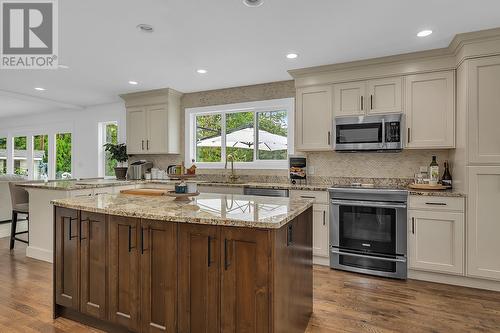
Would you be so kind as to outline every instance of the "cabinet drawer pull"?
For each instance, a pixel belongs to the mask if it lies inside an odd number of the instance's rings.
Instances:
[[[287,229],[287,246],[289,246],[293,244],[293,225],[289,225]]]
[[[301,198],[308,199],[315,199],[315,197],[313,196],[300,195]]]
[[[146,147],[148,151],[149,149],[149,140],[146,140]]]
[[[331,143],[331,133],[332,132],[328,131],[328,135],[327,140],[329,146]]]
[[[141,254],[144,254],[144,228],[141,227],[141,240],[140,238],[141,244]]]
[[[410,137],[411,139],[410,132],[410,128],[408,128],[407,131],[407,142],[410,143]]]
[[[208,236],[208,249],[207,253],[209,254],[207,254],[208,260],[208,267],[210,267],[212,262],[211,261],[211,236]]]
[[[412,234],[415,234],[415,221],[413,216],[412,219]]]
[[[86,218],[86,219],[81,220],[79,226],[79,237],[80,243],[83,240],[87,239],[87,237],[82,237],[83,233],[82,232],[82,227],[84,222],[87,222],[88,224],[88,237],[90,240],[90,218]]]
[[[448,205],[447,204],[442,202],[427,202],[424,204],[429,205],[444,206]]]
[[[364,108],[364,102],[363,104],[364,100],[363,102],[364,99],[362,95],[361,97],[361,110],[365,109]]]
[[[144,150],[144,140],[142,140],[141,143],[142,150]]]
[[[370,109],[373,110],[373,95],[370,95]]]
[[[131,250],[135,247],[132,247],[132,226],[129,225],[128,228],[128,251],[130,254]]]
[[[226,238],[224,241],[224,264],[225,270],[227,270],[231,264],[231,263],[228,257],[229,255],[229,251],[228,246],[229,246],[228,242],[229,242]]]
[[[326,224],[326,211],[323,211],[323,226],[327,225]]]
[[[69,221],[68,239],[70,242],[73,238],[77,238],[79,236],[77,235],[73,236],[72,233],[72,221],[77,219],[74,219],[70,217],[68,217]],[[64,216],[63,219],[63,223],[65,219],[65,217]]]

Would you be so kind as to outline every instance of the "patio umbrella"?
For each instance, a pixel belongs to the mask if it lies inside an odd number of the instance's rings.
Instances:
[[[226,146],[231,147],[249,149],[254,149],[254,128],[244,128],[227,134],[226,137]],[[270,133],[264,130],[258,130],[259,150],[265,150],[270,151],[283,150],[287,150],[287,138],[288,137]],[[200,147],[221,147],[222,140],[222,136],[217,136],[208,138],[198,141],[197,146]]]

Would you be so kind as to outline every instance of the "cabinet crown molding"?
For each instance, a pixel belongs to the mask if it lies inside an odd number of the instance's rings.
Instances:
[[[179,98],[184,94],[180,92],[170,88],[161,88],[163,89],[158,89],[122,94],[118,95],[125,101],[126,106],[145,105],[150,105],[157,104],[168,103],[169,97],[175,97]]]

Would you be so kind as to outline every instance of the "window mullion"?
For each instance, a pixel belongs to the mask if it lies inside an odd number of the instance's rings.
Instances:
[[[221,114],[221,162],[225,162],[226,160],[226,113],[224,112],[222,113]]]
[[[258,161],[258,149],[259,145],[258,128],[258,112],[254,112],[254,153],[253,151],[254,156],[253,161],[256,162]]]

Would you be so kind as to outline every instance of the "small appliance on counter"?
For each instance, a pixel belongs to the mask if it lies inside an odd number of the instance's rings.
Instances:
[[[146,172],[151,172],[151,168],[153,167],[153,163],[145,160],[140,160],[132,163],[129,166],[127,177],[130,180],[140,180],[145,179],[145,176]]]
[[[306,157],[302,156],[295,156],[289,155],[289,177],[292,184],[297,184],[297,180],[299,184],[305,184],[307,181],[307,164]]]

